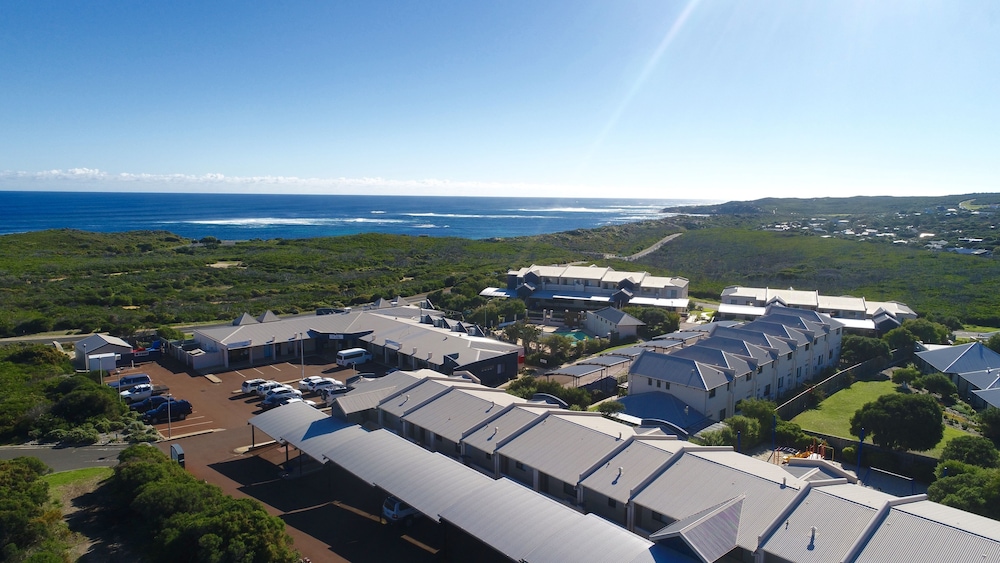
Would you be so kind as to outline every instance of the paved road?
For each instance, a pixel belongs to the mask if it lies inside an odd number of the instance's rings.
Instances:
[[[58,447],[43,445],[13,446],[0,446],[0,459],[8,460],[18,457],[36,457],[40,459],[56,472],[100,466],[110,467],[116,465],[118,455],[127,446],[123,444],[109,445],[74,447]]]

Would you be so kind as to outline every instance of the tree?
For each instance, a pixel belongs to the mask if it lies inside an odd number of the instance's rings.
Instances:
[[[975,469],[958,475],[941,478],[932,483],[928,489],[928,498],[932,501],[994,519],[1000,519],[1000,469]]]
[[[638,334],[644,338],[648,338],[677,331],[680,325],[680,317],[676,312],[668,311],[656,307],[628,306],[621,310],[646,324],[643,326],[639,327]]]
[[[747,399],[739,402],[739,412],[744,416],[757,420],[760,426],[761,431],[768,430],[774,425],[774,418],[777,405],[772,401],[761,399]]]
[[[957,394],[957,387],[948,377],[941,373],[934,373],[920,378],[921,386],[929,392],[938,394],[943,398],[947,398]]]
[[[942,409],[935,399],[928,395],[912,395],[893,393],[878,397],[876,401],[867,403],[855,412],[850,421],[852,435],[860,436],[862,427],[876,445],[894,449],[924,451],[933,448],[943,437]]]
[[[890,355],[889,345],[883,340],[878,338],[849,334],[843,336],[841,348],[841,361],[843,365],[852,366],[874,358],[883,358],[888,359]]]
[[[598,407],[598,411],[606,415],[609,415],[621,412],[625,409],[625,405],[619,401],[614,400],[608,401],[601,402]]]
[[[161,338],[169,341],[182,340],[186,337],[183,332],[172,327],[164,325],[156,328],[157,335]]]
[[[985,344],[985,346],[995,352],[1000,353],[1000,332],[997,332],[990,336],[990,337]]]
[[[906,387],[911,384],[920,377],[921,373],[919,369],[911,364],[907,366],[893,370],[891,378],[893,382],[902,385]]]
[[[980,431],[983,436],[990,439],[995,444],[1000,445],[1000,408],[993,407],[989,407],[978,414],[978,419],[980,426]]]
[[[891,350],[898,350],[906,352],[912,352],[918,339],[912,332],[903,327],[899,327],[889,331],[882,337]]]
[[[725,424],[738,434],[739,438],[738,442],[741,448],[749,448],[755,446],[761,440],[761,426],[758,420],[746,416],[738,415],[729,418],[724,421]]]
[[[951,460],[956,460],[960,462],[985,468],[994,468],[1000,465],[1000,453],[991,440],[980,436],[963,435],[953,438],[945,445],[940,458],[940,462]]]
[[[917,319],[907,319],[903,321],[902,327],[915,335],[918,339],[926,344],[947,344],[951,339],[950,330],[946,326],[921,318]]]

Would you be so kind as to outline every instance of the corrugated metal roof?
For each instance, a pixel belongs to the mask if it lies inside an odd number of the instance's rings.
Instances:
[[[655,541],[679,536],[704,562],[711,563],[717,561],[735,548],[745,495],[731,499],[674,523],[651,535],[650,539]]]
[[[565,375],[575,377],[580,377],[604,371],[606,367],[584,364],[572,364],[554,369],[545,373],[546,376],[555,375]]]
[[[879,508],[894,497],[877,491],[872,491],[877,494],[856,494],[858,489],[871,491],[856,485],[842,484],[812,488],[770,537],[766,538],[762,547],[765,552],[791,561],[825,562],[838,563],[842,560],[875,516]],[[863,504],[844,497],[866,500]],[[816,528],[815,537],[812,532],[812,527]]]
[[[382,401],[379,406],[380,409],[395,416],[400,417],[418,408],[428,401],[450,389],[455,384],[449,381],[425,379],[417,384],[400,391]]]
[[[610,563],[621,563],[635,561],[637,557],[647,561],[691,561],[675,553],[671,554],[662,549],[657,549],[654,543],[610,523],[592,514],[588,514],[575,521],[573,525],[564,527],[534,549],[523,558],[525,562],[536,563],[595,562]]]
[[[554,533],[582,522],[583,516],[567,506],[552,500],[506,478],[501,478],[445,508],[440,514],[442,518],[505,555],[517,561],[524,559],[530,552],[547,541]]]
[[[250,424],[276,440],[290,442],[292,437],[297,436],[301,437],[304,428],[318,421],[330,419],[328,415],[302,402],[296,402],[278,407],[248,419]]]
[[[484,488],[493,482],[490,478],[445,456],[424,449],[386,430],[375,430],[359,438],[347,441],[331,449],[325,454],[328,459],[365,481],[384,490],[406,502],[431,519],[438,520],[439,513],[461,497]]]
[[[453,442],[459,442],[464,434],[493,418],[498,416],[510,405],[527,401],[497,389],[472,389],[454,388],[450,391],[402,417],[409,423],[425,429]]]
[[[919,501],[893,507],[887,516],[864,546],[855,561],[859,563],[906,562],[919,561],[939,561],[980,563],[1000,561],[1000,522],[928,501]]]
[[[327,453],[334,448],[349,441],[366,436],[370,432],[355,424],[348,424],[336,419],[329,418],[325,419],[336,424],[325,424],[327,432],[323,433],[306,433],[303,439],[289,441],[303,452],[319,462],[324,463],[328,461]],[[316,427],[317,431],[322,429]]]
[[[624,364],[630,362],[631,359],[623,356],[607,355],[601,355],[588,358],[580,361],[579,364],[584,365],[597,365],[605,367],[611,367]]]
[[[552,410],[556,410],[556,406],[524,405],[518,405],[491,422],[468,435],[463,441],[468,446],[492,454],[500,444],[529,425],[537,422],[540,416]]]
[[[337,397],[334,401],[336,407],[346,416],[351,414],[368,410],[375,409],[385,398],[394,394],[397,392],[395,387],[388,387],[365,392],[360,392],[354,391]]]
[[[757,546],[757,538],[783,509],[791,502],[803,484],[789,474],[786,486],[772,480],[734,468],[730,464],[738,466],[753,459],[735,452],[721,452],[729,455],[721,456],[730,463],[718,463],[695,452],[684,452],[681,457],[634,497],[634,503],[660,513],[673,520],[679,520],[742,494],[746,495],[743,508],[737,545],[753,552]],[[767,471],[768,463],[757,460],[759,465],[754,466]]]
[[[502,455],[525,464],[567,483],[577,484],[582,474],[617,449],[624,446],[627,439],[635,433],[632,427],[606,419],[602,416],[579,416],[586,413],[580,413],[570,416],[553,413],[497,450]]]
[[[626,447],[584,479],[580,485],[621,503],[627,503],[634,488],[660,470],[673,454],[686,445],[691,446],[689,442],[679,440],[647,439],[636,437]]]

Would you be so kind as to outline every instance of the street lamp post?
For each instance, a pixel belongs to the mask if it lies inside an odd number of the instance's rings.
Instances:
[[[166,396],[167,398],[168,423],[168,440],[172,438],[172,422],[171,409],[172,395],[168,393]]]

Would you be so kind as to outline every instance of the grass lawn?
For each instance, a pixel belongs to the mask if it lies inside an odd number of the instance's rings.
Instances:
[[[850,418],[863,404],[877,400],[879,396],[896,392],[897,385],[888,380],[882,381],[855,381],[850,388],[836,392],[823,401],[818,408],[805,411],[793,418],[792,422],[798,424],[804,429],[840,437],[849,438],[853,436],[850,432]],[[870,443],[870,438],[865,440]]]
[[[792,419],[792,422],[799,424],[803,429],[845,438],[858,438],[850,433],[850,417],[866,403],[874,401],[881,395],[897,392],[897,385],[888,380],[882,381],[857,381],[849,388],[836,392],[821,403],[819,408],[805,411]],[[944,436],[934,449],[919,453],[932,457],[938,458],[947,442],[955,437],[970,434],[953,426],[944,425]],[[865,443],[871,443],[870,437],[866,437]]]

